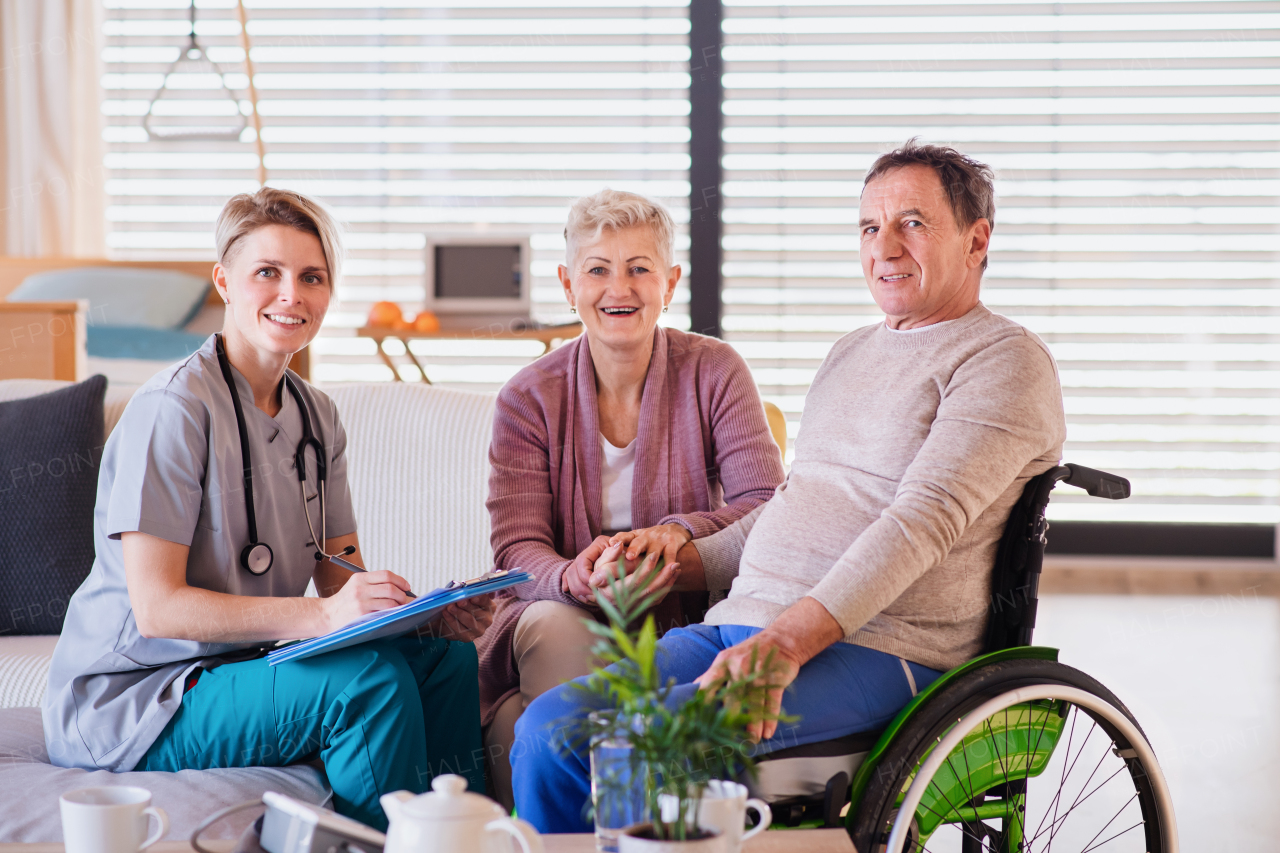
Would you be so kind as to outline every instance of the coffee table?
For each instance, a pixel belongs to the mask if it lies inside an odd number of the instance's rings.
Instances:
[[[805,853],[857,853],[844,829],[768,830],[743,844],[743,853],[790,853],[803,846]],[[595,853],[594,837],[589,834],[542,835],[546,853]],[[63,845],[55,843],[33,844],[0,844],[0,853],[64,853]],[[188,843],[179,841],[160,842],[148,849],[148,853],[194,853]],[[212,841],[202,842],[206,846],[220,853],[230,853],[234,846],[232,840]]]

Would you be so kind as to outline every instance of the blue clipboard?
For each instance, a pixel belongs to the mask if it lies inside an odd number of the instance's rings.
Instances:
[[[453,582],[448,586],[421,596],[401,606],[369,614],[337,630],[321,636],[291,644],[272,651],[267,655],[269,665],[273,666],[374,640],[398,636],[411,632],[427,622],[450,603],[485,594],[526,582],[532,579],[527,572],[518,569],[508,571],[494,572],[466,582]]]

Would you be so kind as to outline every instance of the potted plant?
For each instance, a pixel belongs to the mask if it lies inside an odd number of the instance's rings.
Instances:
[[[753,665],[751,674],[737,680],[724,680],[680,702],[673,699],[674,679],[661,680],[657,663],[657,628],[652,614],[644,615],[661,596],[611,579],[614,604],[601,595],[598,602],[607,618],[607,625],[587,620],[588,627],[598,637],[592,651],[600,663],[584,683],[572,685],[588,706],[609,708],[572,720],[568,742],[569,747],[606,743],[626,746],[615,753],[626,772],[600,775],[593,772],[593,786],[628,787],[630,795],[644,800],[650,820],[626,828],[619,838],[620,850],[678,850],[684,853],[721,851],[719,835],[699,828],[698,816],[706,784],[713,779],[731,779],[744,772],[753,774],[755,765],[746,731],[750,722],[773,719],[785,722],[795,719],[765,712],[757,682],[775,667],[771,656]],[[628,792],[614,790],[609,793],[625,796]]]

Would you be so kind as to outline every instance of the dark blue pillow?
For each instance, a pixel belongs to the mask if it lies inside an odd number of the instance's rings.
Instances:
[[[94,559],[93,522],[98,472],[104,441],[103,403],[107,382],[104,376],[98,374],[80,383],[48,394],[0,403],[0,636],[23,634],[60,634],[70,597],[87,577]]]

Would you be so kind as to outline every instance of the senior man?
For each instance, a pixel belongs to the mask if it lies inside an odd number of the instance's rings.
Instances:
[[[768,706],[800,717],[780,733],[775,722],[756,723],[751,732],[762,752],[880,728],[933,679],[979,653],[988,610],[994,557],[1005,520],[1028,479],[1058,463],[1066,429],[1055,362],[1042,342],[1025,328],[984,308],[978,297],[994,219],[992,171],[953,149],[912,142],[877,159],[867,174],[860,203],[860,256],[867,285],[886,319],[845,336],[834,345],[811,385],[789,475],[769,501],[728,528],[682,547],[675,589],[729,590],[728,597],[708,612],[704,623],[668,632],[659,643],[663,677],[676,679],[676,701],[726,677],[739,677],[772,652],[778,666],[761,688]],[[523,715],[511,759],[519,814],[546,832],[589,831],[581,810],[590,790],[586,749],[564,752],[564,741],[546,730],[572,713],[586,713],[566,691],[551,691],[536,700]],[[599,582],[616,551],[602,553]],[[650,560],[628,582],[652,570]]]

